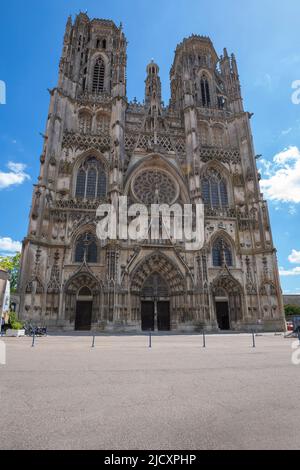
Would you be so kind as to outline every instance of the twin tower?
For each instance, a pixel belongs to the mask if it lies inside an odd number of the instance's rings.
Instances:
[[[244,112],[236,59],[225,51],[219,58],[210,39],[202,36],[192,35],[177,46],[170,74],[171,98],[168,106],[163,106],[158,66],[152,61],[147,67],[145,98],[143,103],[128,101],[126,91],[127,44],[123,31],[110,20],[92,19],[80,12],[73,23],[70,17],[66,27],[57,88],[52,89],[43,150],[40,159],[40,176],[34,188],[28,233],[23,243],[21,274],[19,282],[20,316],[56,329],[72,330],[133,331],[151,330],[196,331],[204,327],[211,330],[248,330],[258,326],[263,329],[284,328],[283,309],[275,249],[273,244],[267,205],[260,191],[251,131],[249,113]],[[96,235],[96,210],[101,202],[115,203],[120,195],[126,195],[130,202],[149,205],[154,202],[180,205],[201,202],[205,205],[205,245],[200,251],[188,252],[180,241],[168,240],[99,240]]]

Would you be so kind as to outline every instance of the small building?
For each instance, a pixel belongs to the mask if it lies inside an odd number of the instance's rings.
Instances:
[[[300,307],[300,294],[296,294],[292,295],[283,295],[283,300],[284,306],[289,305],[297,306]]]
[[[4,270],[0,269],[0,314],[2,318],[3,313],[7,314],[7,308],[5,308],[6,301],[7,295],[7,284],[9,283],[9,279],[10,277],[8,272]]]

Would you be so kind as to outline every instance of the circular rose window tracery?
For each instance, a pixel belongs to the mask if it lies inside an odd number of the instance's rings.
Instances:
[[[167,173],[156,170],[145,170],[138,174],[133,182],[132,189],[135,198],[146,205],[158,203],[172,204],[177,200],[179,191],[175,181]]]

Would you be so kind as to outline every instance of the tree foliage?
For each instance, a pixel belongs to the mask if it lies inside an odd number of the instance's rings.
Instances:
[[[11,256],[0,256],[0,269],[2,269],[8,272],[9,272],[10,276],[11,286],[11,292],[16,292],[20,267],[20,263],[21,255],[20,253],[15,254],[17,255]]]
[[[300,306],[299,306],[288,304],[289,305],[285,305],[284,310],[285,308],[285,315],[288,316],[300,316]]]

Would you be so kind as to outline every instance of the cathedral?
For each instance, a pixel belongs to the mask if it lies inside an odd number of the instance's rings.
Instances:
[[[236,58],[225,49],[219,57],[209,37],[193,35],[185,39],[177,46],[170,74],[171,98],[166,107],[162,100],[159,66],[152,60],[146,68],[145,95],[143,102],[128,101],[126,91],[127,42],[122,28],[105,19],[91,19],[83,12],[73,20],[69,18],[66,26],[57,87],[50,91],[50,100],[38,181],[34,187],[28,233],[23,243],[18,292],[20,297],[20,318],[54,329],[69,331],[139,332],[152,330],[181,332],[208,331],[248,331],[255,328],[267,331],[284,329],[283,307],[276,254],[273,243],[267,204],[261,195],[250,123],[251,115],[244,110]],[[168,204],[204,204],[205,242],[200,251],[188,251],[180,240],[147,238],[138,241],[117,239],[100,240],[97,236],[97,209],[100,203],[114,203],[121,196],[127,196],[129,203],[142,203],[148,206],[157,201]]]

